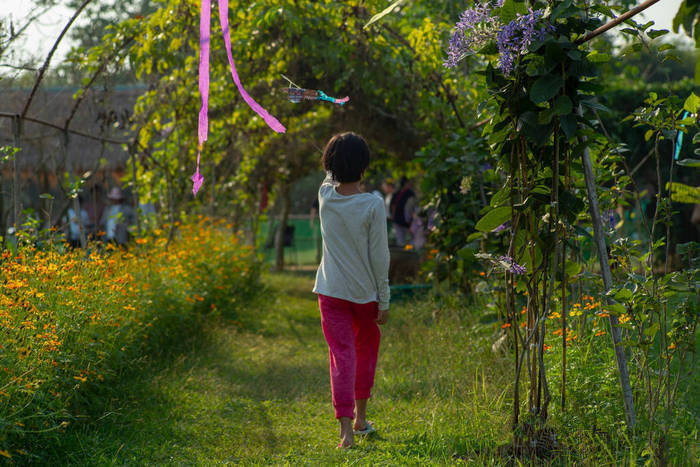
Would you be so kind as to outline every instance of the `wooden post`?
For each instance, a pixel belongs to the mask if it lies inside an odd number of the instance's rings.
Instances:
[[[284,181],[281,188],[280,194],[281,208],[280,218],[275,237],[275,269],[278,271],[283,271],[285,263],[284,260],[284,239],[289,213],[291,209],[290,190],[290,184],[286,181]]]
[[[74,216],[76,216],[79,228],[80,244],[83,251],[87,251],[87,238],[81,212],[81,207],[79,197],[79,193],[76,193],[72,200],[72,207]],[[64,160],[65,165],[70,177],[70,180],[75,183],[78,179],[74,172],[71,159],[68,151],[69,143],[69,133],[64,130],[62,144]],[[70,224],[71,220],[69,216],[69,238],[70,236]]]
[[[597,198],[594,175],[588,146],[582,154],[582,162],[590,209],[594,230],[594,235],[603,281],[605,294],[612,289],[612,278],[606,244],[604,231]],[[628,428],[632,429],[635,425],[636,421],[633,398],[630,381],[626,355],[621,342],[621,332],[617,315],[609,314],[609,321],[622,392],[626,420]],[[612,304],[613,300],[606,295],[606,302]]]
[[[134,212],[136,213],[137,229],[137,233],[140,237],[142,231],[141,226],[141,214],[139,211],[139,201],[137,181],[136,150],[136,146],[135,144],[131,146],[131,154],[132,176],[132,199],[134,206]]]
[[[16,153],[13,158],[13,170],[12,193],[13,218],[12,223],[15,233],[18,228],[21,210],[20,189],[20,177],[18,165],[18,159],[19,153]],[[19,149],[21,146],[22,120],[17,114],[12,120],[12,127],[14,146]]]

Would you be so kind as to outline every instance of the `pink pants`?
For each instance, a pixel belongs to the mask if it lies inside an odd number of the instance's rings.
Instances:
[[[375,320],[378,314],[378,302],[360,304],[319,294],[319,303],[323,332],[329,347],[330,371],[332,398],[336,418],[345,417],[354,418],[355,399],[366,399],[370,397],[374,381],[380,338],[380,330]]]

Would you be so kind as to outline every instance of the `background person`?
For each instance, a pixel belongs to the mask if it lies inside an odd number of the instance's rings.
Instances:
[[[416,197],[412,187],[411,181],[404,176],[401,180],[399,191],[393,195],[390,203],[391,217],[392,223],[396,236],[397,245],[402,248],[410,241],[410,228],[416,204]]]
[[[107,197],[110,203],[103,212],[102,218],[100,223],[104,229],[106,242],[114,242],[119,245],[126,245],[131,237],[130,228],[136,224],[136,214],[132,206],[126,203],[121,189],[117,187],[113,187],[108,194]]]

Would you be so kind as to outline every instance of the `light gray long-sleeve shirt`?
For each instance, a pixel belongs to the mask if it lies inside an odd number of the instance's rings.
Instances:
[[[319,212],[323,242],[322,259],[317,274],[313,292],[358,303],[368,303],[377,300],[380,310],[388,309],[390,297],[388,276],[390,256],[388,246],[385,204],[382,199],[369,193],[360,193],[347,196],[339,194],[335,189],[335,185],[328,176],[319,189]]]

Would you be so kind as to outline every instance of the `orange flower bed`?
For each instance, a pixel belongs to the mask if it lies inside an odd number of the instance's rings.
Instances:
[[[235,309],[235,304],[258,290],[259,264],[251,248],[240,245],[230,226],[201,219],[198,223],[181,225],[175,238],[166,249],[166,233],[158,230],[137,240],[127,251],[110,246],[98,249],[94,244],[88,254],[81,250],[68,250],[63,245],[47,250],[38,250],[31,246],[21,247],[14,256],[5,251],[0,259],[0,327],[3,337],[0,346],[0,450],[11,455],[14,442],[30,433],[60,430],[73,420],[73,408],[88,392],[102,390],[150,346],[174,339],[188,331],[190,325],[205,314]]]

